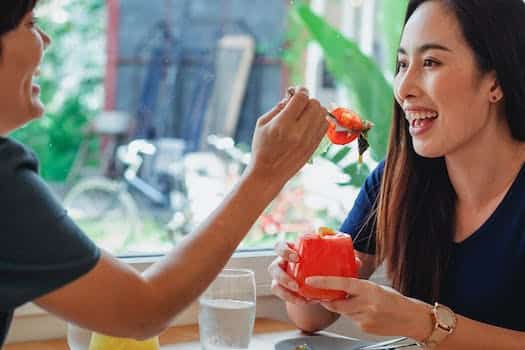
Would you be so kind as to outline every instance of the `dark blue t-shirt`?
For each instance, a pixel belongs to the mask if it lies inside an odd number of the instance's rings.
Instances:
[[[456,313],[478,321],[509,329],[525,331],[525,165],[524,165],[505,197],[486,222],[467,239],[459,243],[452,243],[452,251],[451,262],[444,276],[439,302],[452,308]],[[340,230],[353,236],[356,250],[370,254],[375,254],[375,240],[372,228],[375,219],[369,220],[371,208],[379,193],[382,175],[384,170],[384,162],[381,162],[375,170],[370,174],[360,192],[352,209],[343,224]]]
[[[23,304],[61,287],[86,273],[94,267],[100,256],[100,251],[82,232],[67,215],[60,203],[54,197],[37,173],[38,164],[33,154],[20,144],[7,138],[0,137],[0,315],[0,349],[4,341],[11,321],[13,310]]]

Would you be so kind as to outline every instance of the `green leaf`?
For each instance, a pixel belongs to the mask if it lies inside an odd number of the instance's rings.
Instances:
[[[344,173],[348,174],[350,177],[350,181],[343,183],[339,183],[339,185],[344,186],[350,186],[361,187],[370,173],[370,169],[365,163],[361,164],[353,163],[343,169]]]
[[[322,18],[313,13],[308,6],[301,4],[295,4],[294,9],[313,39],[320,45],[323,50],[328,68],[338,82],[347,86],[350,93],[349,98],[352,104],[352,108],[364,118],[373,122],[376,126],[369,132],[369,140],[371,145],[373,158],[380,160],[385,156],[393,102],[392,88],[385,78],[382,71],[373,60],[361,52],[356,43],[347,39],[337,30],[331,26]]]
[[[309,160],[308,163],[311,164],[313,163],[313,159],[319,156],[323,156],[326,153],[330,147],[331,143],[327,136],[325,135],[317,148],[314,152],[312,156]]]
[[[343,146],[330,160],[334,163],[337,164],[346,157],[351,150],[351,148],[347,146]]]
[[[74,159],[79,145],[83,137],[81,131],[84,124],[100,110],[105,57],[100,49],[104,43],[104,0],[48,0],[40,1],[36,9],[40,19],[39,24],[53,39],[53,43],[46,51],[42,66],[42,73],[38,79],[42,89],[42,100],[46,106],[45,116],[14,132],[12,136],[32,148],[40,160],[42,176],[49,181],[61,181],[65,178]],[[52,16],[59,10],[65,16]],[[70,81],[76,82],[70,87]]]
[[[385,1],[381,1],[377,13],[377,17],[378,26],[382,34],[381,38],[386,50],[388,59],[387,67],[391,72],[395,72],[395,65],[399,43],[401,36],[404,19],[408,2],[408,0],[389,0]]]

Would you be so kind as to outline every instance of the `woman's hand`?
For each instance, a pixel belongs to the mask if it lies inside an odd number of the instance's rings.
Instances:
[[[328,125],[326,118],[328,112],[316,99],[309,99],[307,89],[300,88],[294,96],[281,102],[269,112],[258,119],[252,143],[252,159],[249,168],[250,174],[255,175],[262,179],[283,185],[304,165],[311,156],[327,131]]]
[[[306,299],[296,293],[298,290],[298,282],[286,271],[288,271],[287,267],[289,262],[298,262],[298,254],[293,243],[287,242],[278,242],[275,246],[275,251],[278,256],[269,266],[268,270],[272,278],[271,289],[273,294],[274,294],[285,301],[290,303],[303,305],[309,303]]]
[[[323,306],[330,311],[347,316],[351,319],[365,332],[385,336],[406,336],[418,340],[424,339],[432,332],[431,306],[420,301],[406,297],[391,288],[379,285],[369,281],[351,278],[327,277],[315,276],[306,279],[306,283],[313,287],[346,291],[348,295],[347,299],[330,302],[321,302]]]

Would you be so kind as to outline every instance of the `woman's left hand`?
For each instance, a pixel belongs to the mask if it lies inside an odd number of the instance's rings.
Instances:
[[[378,335],[389,336],[406,336],[416,340],[424,340],[432,331],[432,325],[431,306],[418,300],[406,297],[389,287],[379,285],[370,281],[353,278],[329,277],[316,276],[307,278],[306,283],[312,287],[335,290],[342,290],[348,293],[348,298],[329,302],[320,302],[326,309],[346,316],[353,320],[362,331]]]

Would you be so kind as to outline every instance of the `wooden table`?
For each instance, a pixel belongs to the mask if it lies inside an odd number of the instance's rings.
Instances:
[[[250,349],[261,349],[268,350],[273,348],[270,343],[276,341],[290,337],[296,336],[300,334],[293,325],[289,323],[262,318],[258,318],[255,323],[253,340],[250,345]],[[188,326],[181,326],[173,327],[165,331],[160,337],[160,341],[163,350],[196,350],[201,348],[198,342],[199,336],[198,325],[190,325]],[[11,344],[4,347],[4,350],[69,350],[65,339],[52,340],[35,342],[28,342]]]

